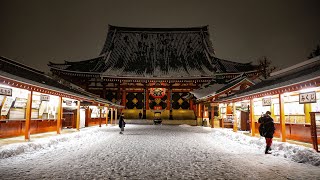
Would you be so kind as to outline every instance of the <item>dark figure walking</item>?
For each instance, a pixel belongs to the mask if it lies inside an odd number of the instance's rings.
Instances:
[[[139,119],[142,119],[142,114],[143,113],[139,112]]]
[[[263,117],[259,118],[260,128],[259,126],[260,135],[264,137],[265,137],[266,143],[265,155],[266,154],[271,154],[270,152],[271,148],[273,135],[275,130],[273,119],[270,117],[271,113],[270,111],[267,111],[265,115]]]
[[[120,134],[123,134],[124,129],[126,122],[125,124],[124,117],[124,113],[122,113],[119,119],[119,128],[121,129]]]

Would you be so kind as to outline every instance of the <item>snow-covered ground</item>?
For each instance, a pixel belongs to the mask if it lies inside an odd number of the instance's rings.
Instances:
[[[128,124],[123,135],[119,134],[119,128],[116,126],[84,128],[77,132],[42,138],[37,138],[29,142],[4,145],[0,146],[0,179],[305,179],[320,179],[320,154],[311,149],[287,143],[274,142],[272,148],[274,152],[270,155],[264,155],[265,139],[247,136],[240,132],[235,133],[227,129],[214,129],[202,127],[193,127],[186,125],[175,126],[155,125],[132,125]]]

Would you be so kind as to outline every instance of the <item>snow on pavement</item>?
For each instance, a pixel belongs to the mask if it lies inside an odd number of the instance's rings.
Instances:
[[[175,126],[155,125],[134,125],[128,124],[123,135],[119,134],[119,128],[115,126],[85,128],[78,132],[63,134],[51,137],[36,139],[29,142],[4,145],[0,147],[0,179],[320,179],[320,155],[311,149],[287,143],[275,142],[272,147],[273,155],[264,155],[264,148],[265,144],[264,139],[248,136],[241,133],[234,133],[229,129],[214,129],[202,127],[193,127],[186,125]]]

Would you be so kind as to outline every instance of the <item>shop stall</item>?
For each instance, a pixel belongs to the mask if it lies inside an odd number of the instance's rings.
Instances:
[[[267,111],[271,111],[271,117],[274,119],[276,130],[274,135],[284,141],[288,139],[311,143],[314,141],[320,142],[320,138],[315,139],[310,137],[312,133],[311,114],[314,114],[314,124],[315,129],[320,129],[320,57],[314,58],[271,74],[271,77],[231,96],[222,98],[215,100],[219,105],[222,118],[228,118],[228,104],[244,104],[242,109],[245,109],[245,106],[248,105],[249,118],[251,134],[254,136],[259,133],[258,129],[259,125],[258,120]],[[240,120],[242,123],[242,116],[240,113]]]
[[[6,58],[0,57],[0,138],[4,138],[24,135],[26,140],[30,140],[30,134],[54,131],[60,134],[62,129],[67,128],[73,128],[79,130],[80,128],[85,126],[86,117],[86,113],[81,112],[81,102],[87,102],[97,104],[102,107],[107,106],[112,103],[94,95],[69,83],[68,85],[63,84],[39,71],[26,66]]]

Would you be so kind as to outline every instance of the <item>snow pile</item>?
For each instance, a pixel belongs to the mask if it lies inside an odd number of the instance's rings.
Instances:
[[[54,148],[62,143],[73,143],[81,141],[85,141],[87,139],[91,136],[96,136],[102,133],[104,133],[95,128],[94,129],[88,128],[89,129],[82,130],[78,132],[73,133],[63,134],[53,136],[42,138],[32,139],[32,141],[31,142],[27,142],[10,144],[4,146],[0,148],[0,159],[2,159],[18,155],[24,153],[30,153],[41,149],[45,149]]]
[[[311,164],[315,166],[320,166],[320,153],[318,153],[313,149],[306,147],[288,143],[286,142],[279,142],[273,141],[272,147],[272,155],[277,156],[281,156],[292,160],[296,162],[301,163]],[[264,151],[266,145],[265,140],[263,137],[259,138],[246,135],[241,132],[234,133],[231,129],[213,129],[212,134],[213,138],[226,139],[245,145],[250,146],[259,150],[260,151]]]

